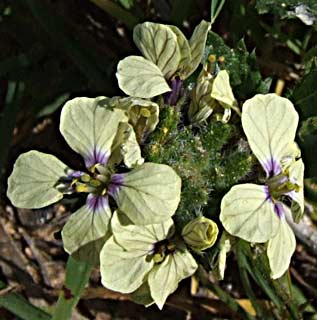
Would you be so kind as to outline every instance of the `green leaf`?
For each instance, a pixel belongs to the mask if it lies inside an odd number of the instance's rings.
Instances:
[[[285,157],[290,157],[288,153],[294,142],[298,121],[298,115],[293,105],[288,99],[280,97],[275,94],[260,95],[260,94],[244,102],[242,109],[242,125],[252,151],[259,161],[266,172],[268,178],[272,172],[277,175],[281,169],[281,160]]]
[[[230,191],[222,198],[221,207],[220,219],[226,231],[232,235],[239,237],[249,242],[262,243],[267,241],[275,236],[278,230],[280,220],[274,210],[273,204],[267,197],[267,187],[254,184],[241,184],[232,187]]]
[[[317,117],[311,117],[306,120],[302,122],[298,133],[299,137],[298,142],[302,152],[302,156],[304,161],[306,165],[305,172],[305,178],[317,177],[317,166],[315,165],[316,161],[314,152],[311,151],[315,149],[317,142]]]
[[[53,113],[58,109],[69,99],[70,95],[69,93],[65,93],[59,96],[50,103],[42,108],[41,109],[37,114],[38,119],[39,118],[42,117],[47,116]]]
[[[211,3],[211,23],[212,25],[215,21],[217,17],[221,11],[222,8],[225,3],[225,0],[212,0]]]
[[[58,201],[63,198],[63,192],[58,189],[58,186],[61,178],[66,177],[69,170],[69,168],[54,156],[36,151],[30,151],[19,156],[15,163],[13,171],[8,180],[8,188],[7,195],[14,206],[22,208],[39,208],[47,206]]]
[[[176,290],[180,281],[194,274],[198,267],[197,263],[191,254],[185,248],[176,250],[174,253],[168,255],[161,264],[154,266],[153,270],[149,273],[148,280],[149,285],[152,298],[161,310],[168,296]]]
[[[195,28],[193,33],[189,41],[189,43],[191,50],[191,60],[190,67],[186,75],[186,78],[190,76],[197,68],[200,63],[201,63],[205,48],[207,38],[209,30],[210,30],[211,26],[209,22],[202,20],[199,25]]]
[[[162,94],[171,90],[167,83],[161,70],[153,63],[139,56],[129,56],[119,62],[116,75],[118,80],[119,88],[125,93],[133,97],[146,98],[151,98],[158,95]]]
[[[294,90],[291,99],[294,103],[301,116],[301,119],[306,119],[309,117],[317,116],[317,94],[316,90],[317,76],[317,67],[314,67],[311,72],[306,75],[299,84]]]
[[[117,132],[118,128],[120,122],[127,122],[128,120],[126,116],[122,110],[112,110],[101,107],[105,98],[106,97],[88,98],[83,97],[73,99],[67,102],[63,108],[61,115],[60,126],[60,130],[65,139],[72,149],[82,155],[85,161],[86,167],[88,168],[97,163],[106,164],[110,155],[111,147]]]
[[[169,26],[150,22],[145,22],[134,27],[133,38],[136,45],[142,53],[144,57],[154,63],[161,71],[166,79],[170,79],[174,75],[178,68],[181,58],[180,49],[178,45],[177,35],[173,32]]]
[[[100,250],[105,240],[104,240],[109,230],[109,223],[112,213],[108,202],[108,198],[90,194],[87,199],[86,204],[72,214],[63,228],[62,233],[63,244],[65,251],[71,255],[75,254],[78,259],[93,264],[98,264]],[[102,239],[101,243],[97,241]]]
[[[80,262],[76,260],[69,256],[66,267],[66,278],[64,288],[61,292],[58,299],[53,315],[52,320],[67,320],[71,319],[73,309],[77,304],[83,291],[87,284],[92,270],[92,265],[84,262]]]
[[[271,277],[274,279],[280,278],[284,274],[288,268],[290,264],[291,257],[294,252],[296,247],[296,243],[295,236],[292,230],[283,216],[281,223],[279,223],[279,227],[277,233],[274,238],[271,239],[268,243],[267,253],[271,270]]]
[[[177,208],[180,200],[181,180],[174,170],[169,166],[161,164],[146,163],[129,172],[121,175],[123,181],[117,192],[112,195],[116,201],[119,208],[125,213],[133,223],[140,225],[144,225],[152,223],[159,223],[172,216]]]

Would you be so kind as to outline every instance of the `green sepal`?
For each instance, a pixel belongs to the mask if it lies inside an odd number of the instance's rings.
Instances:
[[[177,35],[173,32],[169,26],[150,22],[145,22],[134,27],[133,38],[136,45],[142,53],[144,57],[154,63],[162,72],[166,80],[169,79],[174,75],[178,68],[181,58],[180,50],[177,39]]]
[[[8,180],[8,186],[7,195],[14,206],[22,208],[42,208],[58,201],[63,198],[63,184],[61,179],[67,177],[67,173],[71,170],[68,167],[54,156],[36,151],[30,151],[20,155],[16,161],[12,172]]]
[[[133,97],[146,98],[151,98],[169,91],[171,91],[170,87],[166,81],[162,72],[154,63],[140,56],[129,56],[119,62],[116,75],[118,80],[119,88],[125,93]]]
[[[161,164],[149,163],[145,163],[130,172],[122,174],[123,182],[113,196],[120,210],[126,214],[132,222],[139,225],[143,225],[161,222],[170,217],[174,214],[180,201],[181,179],[171,167]]]

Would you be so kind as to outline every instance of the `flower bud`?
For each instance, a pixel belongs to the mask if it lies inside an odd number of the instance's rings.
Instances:
[[[218,232],[218,228],[216,223],[209,219],[204,217],[198,217],[190,222],[183,228],[182,232],[182,236],[184,240],[193,250],[198,251],[204,250],[212,246],[215,242],[217,238]]]

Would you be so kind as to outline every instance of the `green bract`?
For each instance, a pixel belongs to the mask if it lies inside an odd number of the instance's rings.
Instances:
[[[196,251],[200,251],[204,250],[213,246],[217,238],[218,232],[218,228],[216,223],[209,219],[204,217],[197,217],[197,218],[188,223],[182,230],[182,236],[187,245],[192,249]]]
[[[215,77],[208,71],[208,64],[206,64],[197,79],[196,86],[193,90],[192,99],[189,109],[189,117],[192,123],[200,123],[206,120],[217,108],[221,107],[223,110],[222,122],[226,123],[230,120],[231,112],[231,108],[236,108],[236,102],[230,84],[229,75],[226,70],[219,71]]]
[[[168,296],[176,290],[179,282],[183,279],[192,275],[197,270],[197,264],[182,242],[173,238],[174,228],[172,219],[167,219],[162,223],[143,226],[124,224],[121,212],[115,212],[111,224],[113,234],[106,242],[100,254],[100,267],[103,285],[109,289],[124,293],[135,293],[131,296],[136,297],[136,301],[149,306],[153,300],[161,310]]]
[[[195,29],[189,42],[177,27],[148,22],[137,25],[134,29],[133,39],[135,43],[145,58],[138,56],[129,56],[118,63],[117,74],[120,89],[130,96],[145,98],[149,98],[171,91],[168,81],[178,77],[181,81],[190,76],[196,69],[201,61],[205,46],[207,35],[211,24],[203,20]]]
[[[273,94],[266,95],[257,95],[244,103],[242,110],[242,125],[250,146],[266,173],[266,185],[244,184],[233,186],[222,200],[220,218],[226,230],[231,234],[242,238],[250,242],[268,242],[267,251],[271,269],[271,278],[279,278],[287,270],[292,255],[295,249],[295,237],[286,220],[286,216],[290,215],[292,210],[297,221],[302,215],[304,208],[303,183],[304,173],[304,165],[301,159],[296,159],[301,155],[294,141],[298,120],[298,115],[290,101]],[[291,210],[282,202],[286,197],[292,201]]]
[[[181,180],[172,168],[166,165],[150,163],[144,163],[133,126],[141,126],[146,132],[150,132],[154,129],[157,122],[158,108],[156,104],[142,100],[123,100],[124,104],[120,105],[120,100],[116,100],[116,108],[112,104],[113,100],[103,97],[93,99],[87,98],[76,98],[67,102],[64,107],[61,114],[60,131],[71,148],[83,156],[86,168],[85,172],[72,170],[53,156],[36,151],[31,151],[21,155],[17,160],[12,173],[8,181],[8,196],[15,206],[26,208],[40,208],[51,204],[61,199],[64,194],[87,193],[86,203],[70,217],[62,231],[64,246],[67,252],[89,261],[97,261],[100,249],[107,237],[108,227],[112,214],[109,204],[109,196],[116,200],[117,205],[129,218],[133,223],[140,224],[158,223],[167,219],[173,215],[178,205],[180,198]],[[116,167],[122,161],[127,168],[135,168],[127,173],[115,173]]]

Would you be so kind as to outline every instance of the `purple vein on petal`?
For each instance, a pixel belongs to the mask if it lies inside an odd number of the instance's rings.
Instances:
[[[109,153],[107,152],[102,151],[95,148],[89,155],[89,156],[85,158],[85,164],[88,169],[92,167],[94,165],[98,163],[99,164],[106,165],[108,161],[109,157]]]
[[[106,212],[109,206],[108,197],[106,196],[101,196],[97,195],[89,194],[86,201],[86,204],[91,211],[93,211],[93,213],[99,213]]]
[[[272,158],[267,161],[263,164],[263,167],[267,174],[267,177],[272,177],[278,175],[281,171],[281,167],[279,162],[272,157]]]
[[[124,183],[124,176],[121,174],[114,174],[111,176],[111,180],[110,183],[108,187],[108,194],[113,197],[115,197],[118,192],[120,188]]]
[[[267,186],[265,186],[264,189],[265,195],[266,193],[266,198],[265,200],[269,202],[273,205],[274,211],[278,216],[280,219],[284,214],[284,208],[282,203],[280,202],[274,201],[271,196],[269,191],[269,187]]]

